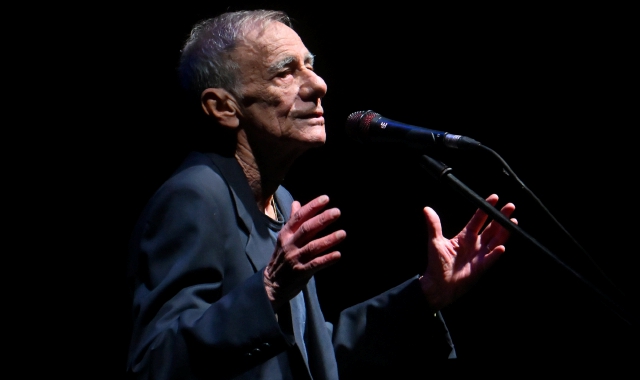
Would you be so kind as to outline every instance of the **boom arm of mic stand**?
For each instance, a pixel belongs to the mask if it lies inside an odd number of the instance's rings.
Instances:
[[[484,199],[451,174],[452,169],[440,162],[426,155],[422,155],[420,162],[421,166],[437,179],[445,182],[464,197],[469,200],[486,213],[511,233],[520,236],[535,246],[550,257],[576,277],[602,298],[612,311],[630,325],[635,325],[625,316],[626,312],[599,289],[570,267],[563,262],[544,246],[512,222]]]

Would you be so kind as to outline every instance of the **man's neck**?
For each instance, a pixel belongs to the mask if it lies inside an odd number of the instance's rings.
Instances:
[[[293,160],[278,159],[278,154],[274,152],[270,154],[256,155],[255,151],[251,149],[250,145],[239,142],[236,149],[235,156],[245,175],[252,190],[259,209],[274,219],[277,219],[276,212],[272,205],[272,199],[277,189],[282,182],[288,170],[292,164]]]

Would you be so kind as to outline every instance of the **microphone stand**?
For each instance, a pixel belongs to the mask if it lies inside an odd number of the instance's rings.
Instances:
[[[426,155],[422,155],[420,161],[420,165],[434,177],[446,183],[451,187],[486,213],[511,233],[523,238],[535,246],[550,257],[567,270],[598,295],[613,312],[631,326],[635,326],[632,322],[624,316],[626,312],[623,308],[618,305],[599,289],[577,272],[563,262],[550,251],[535,239],[520,228],[501,213],[494,207],[459,180],[451,173],[452,169],[444,164]]]

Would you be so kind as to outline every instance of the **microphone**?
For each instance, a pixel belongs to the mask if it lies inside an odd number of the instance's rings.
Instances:
[[[428,129],[410,125],[386,118],[371,110],[359,111],[350,114],[347,119],[346,125],[347,133],[352,137],[361,142],[397,142],[406,143],[420,148],[426,146],[443,146],[448,148],[461,149],[477,148],[482,144],[475,140],[465,136],[457,135],[442,131]]]

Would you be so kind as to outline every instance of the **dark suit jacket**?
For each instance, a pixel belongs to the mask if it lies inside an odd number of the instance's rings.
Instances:
[[[210,154],[193,153],[153,196],[141,216],[132,238],[133,330],[127,372],[143,379],[217,379],[230,378],[253,379],[334,379],[360,373],[363,369],[389,368],[427,359],[455,357],[455,352],[441,314],[429,313],[416,277],[370,300],[345,310],[334,326],[324,320],[317,297],[314,279],[310,280],[302,293],[306,314],[303,337],[295,331],[297,320],[287,308],[275,316],[263,286],[262,273],[274,250],[266,216],[259,211],[245,176],[234,158]],[[276,193],[276,199],[287,221],[293,197],[281,186]],[[303,339],[306,344],[307,357],[299,349]]]

